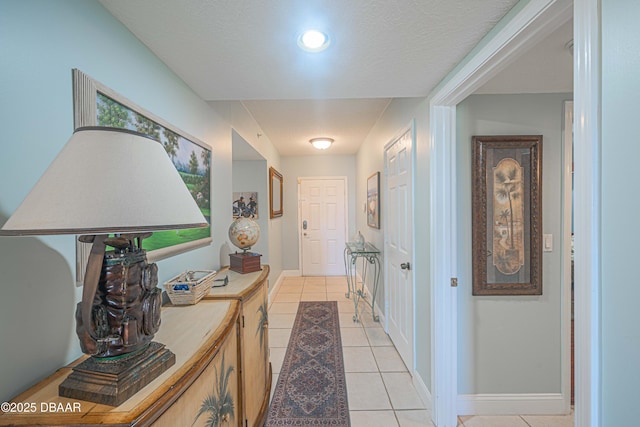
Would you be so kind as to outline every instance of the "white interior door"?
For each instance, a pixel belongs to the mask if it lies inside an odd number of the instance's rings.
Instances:
[[[412,190],[412,128],[410,128],[398,138],[390,142],[385,149],[385,182],[386,198],[384,216],[386,220],[385,254],[386,294],[386,317],[388,333],[410,372],[413,372],[414,354],[414,286],[413,263]]]
[[[299,202],[300,210],[299,223],[302,276],[321,276],[344,275],[344,267],[343,254],[345,245],[347,216],[346,203],[346,178],[301,178],[299,182]]]

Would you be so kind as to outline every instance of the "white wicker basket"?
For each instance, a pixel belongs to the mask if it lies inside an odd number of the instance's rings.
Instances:
[[[164,288],[169,298],[174,305],[193,305],[200,301],[209,291],[213,283],[216,271],[208,270],[196,270],[192,271],[186,271],[164,283]]]

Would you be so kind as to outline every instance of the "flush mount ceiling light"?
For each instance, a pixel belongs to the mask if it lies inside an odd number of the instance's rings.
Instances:
[[[323,137],[321,138],[314,138],[309,141],[313,146],[315,148],[320,150],[324,150],[330,147],[334,141],[334,139],[330,138]]]
[[[325,50],[329,46],[330,42],[328,35],[324,33],[317,30],[308,30],[299,35],[297,42],[299,47],[304,50],[310,52],[319,52]]]

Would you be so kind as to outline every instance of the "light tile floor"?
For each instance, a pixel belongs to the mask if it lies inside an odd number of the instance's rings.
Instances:
[[[299,301],[330,300],[338,301],[344,362],[352,427],[434,427],[430,412],[420,398],[412,383],[410,374],[381,324],[372,321],[370,308],[365,304],[361,304],[360,323],[353,322],[354,303],[345,297],[347,286],[345,277],[286,277],[270,305],[269,314],[269,337],[270,355],[273,372],[273,389],[276,385],[297,311]],[[458,427],[573,427],[573,416],[460,416]]]

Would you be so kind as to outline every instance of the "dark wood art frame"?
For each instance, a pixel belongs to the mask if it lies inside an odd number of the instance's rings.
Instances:
[[[269,200],[270,218],[275,218],[283,216],[283,178],[282,174],[272,167],[269,167]]]
[[[472,141],[473,162],[472,185],[472,237],[473,295],[542,295],[542,289],[542,162],[542,135],[528,136],[473,136]]]

